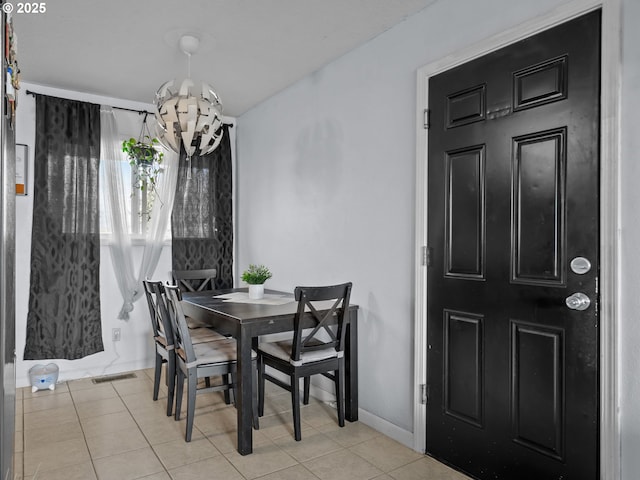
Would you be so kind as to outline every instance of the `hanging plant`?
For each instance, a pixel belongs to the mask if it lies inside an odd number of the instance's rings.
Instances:
[[[159,144],[158,138],[150,138],[146,134],[143,138],[148,140],[148,143],[132,138],[123,141],[122,148],[130,160],[131,166],[140,165],[144,165],[144,166],[153,164],[154,162],[158,164],[162,162],[163,153],[154,147]]]
[[[164,153],[155,147],[160,144],[157,138],[151,138],[146,135],[137,140],[133,138],[123,141],[122,146],[122,150],[126,153],[130,163],[136,176],[136,188],[142,190],[155,188],[159,174],[163,171],[162,162]]]
[[[147,113],[145,113],[140,134],[138,139],[132,138],[123,141],[122,146],[122,150],[126,153],[137,180],[136,187],[142,190],[155,188],[159,174],[162,172],[162,162],[164,154],[159,148],[160,144],[158,139],[150,135],[146,121],[147,119]]]
[[[132,169],[135,181],[134,188],[138,189],[146,193],[146,205],[139,214],[146,214],[149,219],[152,208],[153,201],[157,195],[156,187],[159,175],[162,173],[163,169],[162,163],[164,154],[160,148],[160,143],[158,139],[150,136],[146,122],[147,118],[147,114],[145,113],[139,139],[130,138],[123,141],[122,146],[122,151],[126,154]]]

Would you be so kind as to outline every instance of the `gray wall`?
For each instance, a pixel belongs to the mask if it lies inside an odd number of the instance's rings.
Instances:
[[[354,281],[353,301],[360,305],[360,394],[361,408],[409,433],[413,428],[413,379],[415,159],[416,70],[421,67],[564,4],[561,0],[450,0],[438,2],[239,117],[237,133],[238,163],[238,238],[237,267],[242,270],[248,263],[266,263],[275,273],[268,286],[290,290],[295,284]],[[640,167],[631,153],[638,150],[640,66],[639,43],[640,1],[624,0],[622,141],[622,233],[620,321],[623,479],[640,478],[640,408],[636,402],[640,388],[637,378],[640,332],[636,327],[640,262],[636,250],[640,242],[640,223],[635,219],[640,193],[636,185]]]
[[[640,28],[640,0],[623,0],[622,87],[622,151],[620,196],[621,200],[621,230],[620,325],[619,335],[621,348],[620,379],[621,403],[621,438],[623,479],[640,479],[640,396],[640,329],[639,323],[640,299],[640,224],[638,217],[640,202],[640,189],[638,185],[640,177],[640,164],[638,156],[640,149]]]

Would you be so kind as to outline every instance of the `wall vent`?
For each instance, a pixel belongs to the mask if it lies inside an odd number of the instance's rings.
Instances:
[[[110,375],[99,377],[92,379],[93,384],[99,384],[107,382],[111,382],[121,380],[137,378],[134,373],[128,373],[126,374],[120,374]]]

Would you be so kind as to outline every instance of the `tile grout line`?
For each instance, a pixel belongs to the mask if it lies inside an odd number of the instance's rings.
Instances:
[[[195,411],[194,416],[193,428],[197,429],[203,436],[211,445],[224,459],[243,479],[248,480],[253,480],[248,478],[240,472],[236,466],[230,461],[226,454],[222,452],[218,449],[204,432],[197,427],[196,422]],[[168,473],[172,479],[173,477],[167,470],[167,474]],[[175,402],[175,390],[174,392],[174,404]],[[196,395],[196,403],[197,401],[197,393]],[[236,436],[237,434],[237,428],[236,430]],[[166,369],[165,372],[166,375]],[[235,395],[235,390],[234,393]]]
[[[144,418],[134,413],[139,410],[134,408],[139,404],[144,407],[143,400],[148,393],[150,403],[151,393],[145,388],[139,391],[138,386],[134,384],[133,388],[124,387],[119,389],[110,381],[111,391],[114,395],[122,404],[123,409],[129,414],[145,440],[145,446],[140,448],[150,448],[153,452],[153,456],[157,459],[162,470],[137,478],[142,480],[148,477],[160,474],[164,472],[169,478],[173,478],[173,476],[156,451],[151,443],[151,438],[148,433],[145,433],[140,422]],[[324,431],[320,430],[313,423],[308,423],[303,420],[302,421],[324,438],[331,440],[337,444],[337,450],[323,454],[313,458],[315,460],[340,451],[344,451],[349,452],[370,466],[380,471],[382,476],[389,475],[398,469],[422,460],[422,458],[408,461],[402,465],[398,466],[387,472],[382,468],[378,467],[357,452],[352,449],[377,437],[384,437],[384,435],[376,431],[375,435],[371,436],[367,434],[367,438],[362,438],[360,432],[356,432],[356,437],[350,439],[356,443],[346,445],[331,438],[331,432],[334,430]],[[88,444],[85,426],[82,422],[79,415],[78,399],[79,392],[87,389],[81,388],[78,390],[72,389],[67,380],[66,385],[74,410],[76,419],[80,425],[85,447],[88,452],[94,474],[99,479],[96,464]],[[302,461],[289,453],[286,448],[286,445],[280,445],[277,440],[267,435],[270,444],[289,457],[293,460],[294,465],[278,468],[272,472],[267,473],[256,478],[256,480],[299,465],[314,478],[319,478],[305,463],[309,460]],[[240,478],[247,480],[254,479],[249,471],[248,476],[244,475],[234,463],[231,459],[235,450],[225,453],[219,450],[212,441],[210,436],[204,433],[202,429],[198,427],[197,421],[198,417],[195,417],[194,427],[211,446],[238,474]],[[22,407],[22,474],[24,479],[24,472],[27,448],[25,430],[25,398],[24,391],[21,391],[19,401]],[[148,383],[153,381],[148,371],[145,369],[139,372],[140,387],[144,386]],[[127,403],[124,397],[140,394],[140,402],[136,401]],[[30,477],[32,480],[36,480],[40,472],[40,467],[39,465],[34,476]],[[158,440],[166,440],[162,437],[158,437]],[[61,394],[65,392],[56,392],[55,395]],[[138,413],[142,415],[143,411],[140,409]],[[90,401],[97,401],[98,399]],[[323,423],[320,428],[325,424]]]
[[[135,414],[131,410],[129,406],[125,401],[123,397],[120,393],[117,388],[112,385],[118,397],[123,404],[126,410],[130,415],[146,442],[148,447],[156,458],[162,467],[164,472],[171,478],[174,478],[169,472],[162,460],[158,455],[150,441],[136,418]],[[138,480],[142,480],[147,477],[157,474],[158,472],[147,475],[143,477],[138,477]],[[143,374],[148,380],[149,378],[153,383],[153,379],[150,379],[145,370],[142,370]]]
[[[71,388],[69,385],[69,381],[67,381],[67,388],[69,392],[76,415],[84,440],[90,460],[93,471],[97,480],[99,478],[98,473],[95,466],[94,460],[89,447],[84,427],[79,415],[78,409],[76,404],[76,400],[74,396]]]
[[[164,472],[171,478],[173,478],[173,476],[158,455],[146,434],[144,432],[135,416],[134,412],[131,411],[118,390],[114,388],[119,397],[143,436],[149,447],[162,466]],[[216,447],[203,432],[198,429],[195,423],[195,417],[194,419],[194,427],[202,434],[203,438],[207,440],[213,449],[214,449],[234,468],[243,479],[249,480],[237,470],[233,464],[229,461],[223,453],[219,451]],[[145,377],[152,382],[155,380],[147,374],[146,370],[143,370]],[[155,474],[151,474],[144,477],[140,477],[136,480],[141,480]],[[174,418],[174,415],[165,417],[168,418]],[[163,443],[169,443],[168,441]]]

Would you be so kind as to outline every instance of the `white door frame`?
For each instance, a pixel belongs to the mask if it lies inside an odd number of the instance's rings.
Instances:
[[[619,215],[620,117],[621,85],[621,0],[574,0],[548,13],[447,57],[420,68],[417,73],[416,146],[416,244],[415,298],[414,429],[414,450],[424,452],[426,448],[426,405],[422,404],[421,385],[426,383],[427,336],[427,281],[426,268],[423,264],[424,247],[427,243],[427,168],[428,136],[424,126],[424,109],[428,108],[428,86],[429,78],[440,73],[598,8],[602,9],[601,74],[600,221],[600,461],[600,478],[604,480],[620,480],[620,453],[618,376],[619,274],[620,253],[619,236],[620,226]]]

